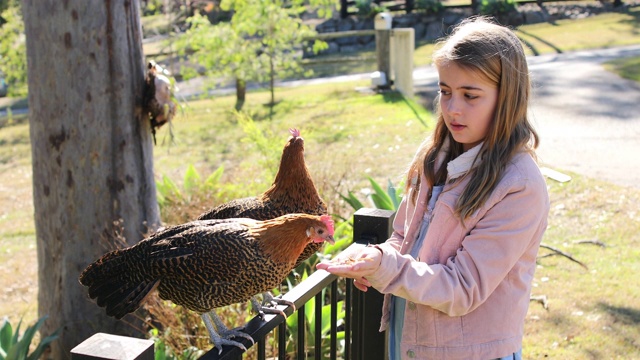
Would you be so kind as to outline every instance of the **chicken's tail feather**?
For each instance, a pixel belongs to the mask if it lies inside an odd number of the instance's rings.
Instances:
[[[120,289],[123,291],[117,291],[104,299],[107,315],[112,316],[118,319],[122,318],[125,315],[138,309],[143,301],[151,291],[155,289],[159,283],[160,279],[155,281],[142,283],[134,287],[126,289]]]
[[[136,272],[131,270],[132,259],[127,259],[127,254],[120,250],[106,254],[101,258],[87,267],[80,276],[79,282],[88,287],[88,293],[90,298],[95,299],[98,306],[106,308],[107,315],[112,316],[119,319],[128,313],[135,311],[141,304],[144,299],[159,283],[159,279],[146,279],[142,276],[131,276]]]

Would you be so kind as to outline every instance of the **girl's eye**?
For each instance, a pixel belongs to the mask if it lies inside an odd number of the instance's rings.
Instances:
[[[471,100],[474,99],[478,98],[478,96],[477,95],[469,94],[465,94],[465,96],[466,98]]]
[[[450,95],[450,92],[446,90],[441,89],[437,92],[441,95]]]

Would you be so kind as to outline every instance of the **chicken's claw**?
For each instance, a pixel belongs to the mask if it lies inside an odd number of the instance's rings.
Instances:
[[[218,348],[220,355],[222,352],[222,346],[225,345],[235,346],[240,348],[246,352],[247,350],[243,343],[229,339],[232,337],[242,337],[250,340],[252,344],[255,344],[255,340],[248,334],[237,329],[228,329],[214,311],[202,314],[201,316],[209,333],[211,342],[214,344],[214,347]],[[215,329],[213,324],[215,322]]]
[[[295,312],[296,307],[294,303],[290,301],[286,300],[280,298],[280,294],[278,297],[274,297],[270,292],[266,292],[262,294],[263,296],[263,301],[260,303],[255,297],[251,298],[251,302],[254,309],[260,317],[264,319],[265,314],[271,314],[282,315],[286,320],[287,316],[283,310],[276,308],[277,305],[284,305],[291,306],[294,312]]]

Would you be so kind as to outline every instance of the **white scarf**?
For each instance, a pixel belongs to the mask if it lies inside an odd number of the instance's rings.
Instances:
[[[468,150],[447,164],[448,179],[455,179],[467,173],[471,169],[476,167],[479,163],[478,161],[474,162],[476,158],[482,147],[483,142]]]
[[[448,180],[455,179],[465,174],[470,170],[478,166],[478,162],[473,163],[482,147],[483,143],[482,141],[481,143],[468,150],[447,164]],[[436,158],[436,169],[441,167],[443,163],[450,146],[448,137]]]

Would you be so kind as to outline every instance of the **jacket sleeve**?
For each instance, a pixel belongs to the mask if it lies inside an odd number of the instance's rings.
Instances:
[[[431,265],[417,261],[410,256],[403,255],[388,246],[379,246],[384,255],[381,264],[375,274],[366,277],[381,293],[391,293],[413,302],[426,305],[452,316],[460,316],[469,313],[482,304],[508,275],[519,261],[528,261],[535,267],[535,258],[540,241],[546,225],[549,205],[546,189],[537,182],[529,183],[522,181],[493,194],[486,205],[488,209],[464,237],[458,251],[444,263]]]

